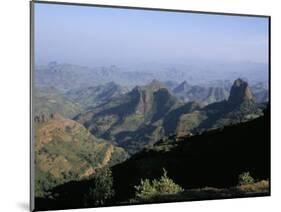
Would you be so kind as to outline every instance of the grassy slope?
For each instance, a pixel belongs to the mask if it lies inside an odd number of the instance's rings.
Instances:
[[[269,117],[267,111],[264,116],[249,122],[227,127],[223,129],[211,130],[200,135],[181,137],[171,136],[167,139],[162,139],[150,149],[144,150],[122,163],[112,167],[115,196],[108,204],[113,205],[163,202],[226,198],[269,195],[269,175]],[[54,199],[37,199],[37,203],[40,209],[78,208],[83,207],[83,192],[90,186],[91,180],[83,179],[85,180],[70,182],[57,187],[52,191],[59,192],[62,198]],[[155,179],[162,175],[164,167],[168,172],[168,176],[177,184],[181,186],[184,190],[180,193],[169,195],[160,195],[144,201],[135,198],[135,186],[139,184],[141,179]],[[246,184],[238,186],[238,175],[248,170],[257,181],[253,184]],[[74,200],[70,202],[63,199],[66,193],[66,199],[70,197]]]
[[[56,185],[72,180],[78,180],[95,173],[95,169],[107,165],[113,165],[124,160],[127,156],[123,149],[114,146],[103,140],[95,138],[89,131],[80,124],[72,120],[66,119],[56,113],[54,118],[42,123],[37,123],[35,131],[35,155],[36,171],[35,175],[36,187],[36,196],[40,196],[44,195],[45,191]]]
[[[72,89],[69,91],[65,93],[66,97],[67,97],[73,101],[80,104],[81,105],[86,109],[90,107],[95,107],[99,105],[107,102],[113,98],[114,98],[121,95],[127,91],[126,89],[112,82],[102,85],[87,87],[85,87],[77,89]]]
[[[43,114],[48,117],[51,113],[57,112],[68,118],[72,118],[82,111],[82,108],[80,104],[74,102],[69,99],[68,99],[58,90],[54,88],[35,88],[34,95],[33,93],[34,112],[34,116]]]

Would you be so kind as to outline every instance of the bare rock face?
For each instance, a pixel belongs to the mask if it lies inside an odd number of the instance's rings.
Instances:
[[[155,92],[156,93],[160,90],[166,90],[168,93],[168,90],[165,85],[161,82],[156,80],[153,80],[151,83],[145,86],[138,86],[134,88],[135,93],[139,96],[139,101],[136,113],[144,115],[151,110],[154,96]]]
[[[229,103],[234,104],[239,104],[243,102],[244,101],[250,100],[254,100],[254,97],[249,87],[247,82],[242,80],[243,79],[238,79],[236,80],[235,80],[231,88],[230,95],[228,101]]]

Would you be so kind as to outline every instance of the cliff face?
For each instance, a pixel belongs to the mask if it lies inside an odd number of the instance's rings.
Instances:
[[[241,79],[236,79],[238,80],[235,80],[231,88],[230,95],[228,101],[230,103],[234,105],[236,105],[241,103],[244,101],[250,100],[254,100],[253,94],[252,93],[247,82],[246,82]]]

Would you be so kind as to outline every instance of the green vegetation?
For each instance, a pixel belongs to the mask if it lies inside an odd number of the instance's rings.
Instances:
[[[104,167],[106,168],[98,169],[91,179],[91,181],[88,192],[84,196],[84,206],[90,206],[95,205],[95,206],[99,205],[103,205],[114,196],[113,184],[113,180],[111,171],[108,167]]]
[[[88,177],[95,173],[97,169],[108,165],[112,166],[125,160],[128,156],[126,152],[121,148],[115,146],[101,139],[95,137],[82,125],[72,120],[64,118],[58,114],[55,114],[48,120],[42,123],[38,123],[35,130],[35,137],[36,141],[35,148],[35,161],[36,165],[35,176],[35,193],[36,197],[41,197],[48,194],[50,189],[56,186],[70,181],[83,179]]]
[[[167,175],[167,171],[163,168],[164,172],[163,177],[162,175],[160,179],[153,179],[151,182],[149,179],[141,180],[141,181],[140,185],[136,186],[135,187],[136,191],[135,198],[141,200],[148,200],[154,198],[159,198],[159,196],[164,195],[176,194],[183,191],[183,189],[178,185],[174,183],[172,179],[170,179]]]
[[[119,132],[126,131],[134,131],[138,129],[143,122],[144,120],[144,116],[141,114],[130,114],[132,115],[128,115],[124,120],[122,124],[118,126],[118,128],[114,131],[112,132],[115,134]]]
[[[94,107],[102,104],[114,98],[123,94],[126,90],[120,86],[113,82],[110,82],[105,84],[101,85],[87,87],[71,89],[65,94],[67,97],[73,101],[78,103],[84,107],[82,108]]]
[[[158,196],[158,198],[154,198],[145,200],[147,202],[152,202],[150,201],[157,202],[162,202],[183,201],[203,199],[226,198],[245,197],[251,195],[268,195],[269,193],[269,182],[265,180],[263,180],[252,184],[248,184],[239,186],[224,188],[207,187],[192,189],[185,189],[184,191],[172,194]],[[132,199],[128,202],[133,203],[139,203],[145,201],[142,199]]]
[[[54,88],[35,88],[34,95],[33,93],[33,98],[34,116],[40,116],[44,115],[45,117],[49,117],[51,114],[56,112],[61,114],[65,117],[70,118],[72,118],[82,111],[82,106],[78,103],[71,100],[65,97],[62,92]]]
[[[206,119],[206,117],[198,111],[196,111],[191,113],[185,114],[183,114],[180,118],[178,122],[177,128],[176,131],[178,135],[186,135],[188,131],[189,132],[198,127],[200,123]]]
[[[253,184],[255,181],[253,177],[252,178],[249,172],[245,172],[241,174],[238,176],[239,181],[239,185]]]

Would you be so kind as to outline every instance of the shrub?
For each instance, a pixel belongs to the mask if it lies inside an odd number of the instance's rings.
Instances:
[[[255,183],[242,185],[241,184],[238,188],[239,190],[243,192],[260,192],[258,193],[265,192],[269,192],[269,181],[263,180]]]
[[[84,204],[85,206],[98,205],[102,205],[107,201],[111,199],[114,195],[113,184],[112,171],[108,168],[104,168],[97,170],[97,171],[93,176],[91,180],[91,185],[87,193],[84,197]]]
[[[149,181],[151,180],[146,179],[145,180],[141,180],[141,181],[140,185],[136,186],[135,185],[136,193],[136,198],[141,199],[149,199],[156,195],[157,195],[158,191],[156,189],[153,185],[154,184]]]
[[[183,191],[183,189],[178,185],[174,183],[172,179],[171,179],[167,176],[167,172],[164,168],[164,173],[159,180],[155,179],[151,181],[149,179],[141,180],[141,181],[140,185],[136,186],[135,187],[136,191],[135,195],[137,199],[147,200],[158,196],[170,194],[176,194]]]
[[[255,182],[253,176],[252,178],[249,172],[245,172],[241,174],[238,176],[239,181],[239,185],[253,184]]]

